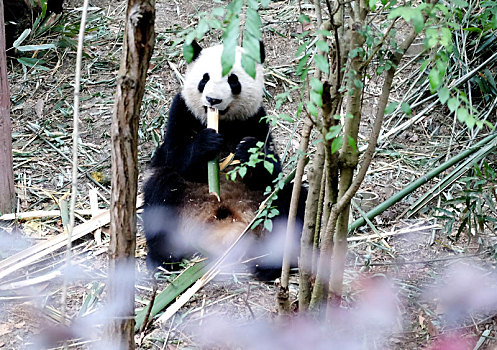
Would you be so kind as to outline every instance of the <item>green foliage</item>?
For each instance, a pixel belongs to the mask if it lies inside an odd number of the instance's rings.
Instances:
[[[410,22],[414,27],[417,33],[419,33],[423,30],[425,25],[425,21],[423,15],[423,11],[426,7],[426,3],[422,3],[417,7],[398,7],[390,11],[389,16],[388,14],[388,19],[392,20],[399,17],[403,18],[406,22]]]
[[[229,23],[224,32],[222,37],[224,46],[222,56],[221,55],[222,72],[223,76],[227,75],[231,70],[234,64],[235,60],[236,51],[236,47],[238,43],[239,29],[239,20],[238,16],[229,22]]]
[[[497,2],[495,1],[483,1],[481,4],[482,8],[484,8],[484,12],[482,14],[478,19],[478,20],[483,27],[483,31],[496,30],[497,28]]]
[[[203,12],[199,13],[199,21],[197,27],[188,29],[179,34],[184,36],[183,54],[185,59],[189,64],[193,59],[193,48],[192,44],[193,40],[200,40],[204,37],[206,33],[213,29],[222,29],[226,22],[224,17],[230,18],[231,14],[225,8],[221,7],[216,7],[209,13]]]
[[[328,142],[329,141],[338,137],[339,136],[342,129],[342,126],[340,125],[334,125],[336,126],[331,126],[328,133],[326,133],[325,138]]]
[[[272,219],[278,215],[279,215],[279,211],[276,207],[269,205],[267,205],[267,206],[258,212],[257,217],[259,217],[255,220],[251,228],[252,229],[257,228],[255,227],[259,226],[262,222],[264,227],[267,231],[272,231],[273,225]],[[272,199],[273,201],[278,198],[276,194]]]
[[[388,104],[385,109],[385,115],[388,115],[394,112],[396,109],[398,105],[398,102],[392,102]]]
[[[435,5],[421,4],[415,8],[405,7],[399,7],[391,11],[389,15],[389,19],[400,18],[412,22],[417,31],[424,30],[424,50],[429,53],[428,57],[421,65],[421,71],[426,72],[431,94],[436,94],[440,103],[445,106],[451,113],[455,113],[458,120],[469,128],[482,128],[485,124],[491,127],[489,123],[479,119],[478,110],[473,104],[480,99],[475,99],[474,87],[472,89],[472,100],[467,98],[467,86],[451,86],[458,75],[469,74],[468,62],[478,62],[478,57],[469,58],[470,53],[476,55],[483,54],[485,49],[491,55],[497,47],[494,30],[495,26],[487,25],[495,18],[496,8],[494,1],[486,1],[482,3],[483,12],[468,12],[468,3],[463,0],[455,0],[447,3],[436,3]],[[477,84],[481,92],[481,99],[486,103],[491,103],[495,98],[497,91],[494,77],[487,67],[488,73],[483,70],[470,80],[470,85]],[[402,109],[406,114],[410,114],[410,108],[393,104],[389,104],[386,109],[387,114]],[[465,34],[464,31],[479,34],[473,40],[470,35]],[[387,60],[384,68],[389,68]],[[421,18],[424,18],[424,25],[421,24]],[[465,54],[460,53],[464,48]],[[381,66],[378,71],[384,70]],[[463,47],[459,46],[464,43]]]
[[[261,63],[260,51],[261,29],[262,22],[257,12],[258,5],[256,1],[248,1],[249,6],[246,12],[246,16],[245,29],[243,39],[243,47],[245,51],[242,56],[242,66],[247,73],[253,78],[255,79],[256,73],[256,63]]]
[[[440,102],[445,105],[452,112],[456,113],[458,120],[472,129],[475,125],[482,127],[483,123],[475,118],[475,112],[462,91],[455,89],[450,89],[446,86],[448,79],[447,75],[450,64],[451,57],[454,57],[453,31],[460,28],[461,16],[463,16],[469,3],[463,0],[454,0],[449,4],[436,3],[433,7],[423,3],[416,7],[399,7],[391,11],[388,18],[393,19],[400,17],[413,24],[417,32],[425,31],[424,46],[426,50],[433,52],[429,59],[422,63],[421,70],[428,70],[428,80],[431,93],[437,93]],[[392,113],[398,106],[391,104],[386,107],[386,113]],[[406,114],[410,114],[410,108],[405,109],[405,106],[400,106]]]
[[[332,153],[336,153],[339,149],[340,150],[343,144],[343,136],[339,136],[334,139],[333,140],[331,146],[331,151]]]
[[[267,171],[271,174],[273,173],[274,167],[275,156],[272,154],[266,154],[264,151],[264,142],[258,142],[255,147],[249,149],[250,156],[248,161],[240,165],[229,171],[226,175],[227,178],[235,181],[238,175],[242,178],[246,175],[249,167],[256,167],[259,163],[263,163],[263,165]]]
[[[455,230],[455,235],[450,236],[457,240],[459,239],[462,232],[466,232],[469,239],[483,231],[485,226],[495,227],[497,220],[497,212],[496,208],[497,202],[497,176],[494,168],[496,164],[490,164],[485,161],[481,167],[475,165],[467,177],[461,179],[462,188],[452,197],[446,193],[446,200],[443,202],[444,206],[438,209],[439,214],[437,217],[445,221],[445,228],[450,235]]]
[[[197,27],[185,31],[186,35],[183,47],[183,53],[186,61],[189,63],[193,60],[193,50],[192,43],[194,39],[200,40],[209,30],[216,29],[222,30],[222,41],[224,45],[221,61],[223,76],[229,74],[234,65],[240,32],[240,17],[244,12],[245,18],[242,46],[244,50],[242,54],[242,66],[247,73],[254,79],[256,75],[256,67],[257,63],[261,63],[260,51],[261,29],[262,22],[258,13],[259,2],[254,0],[248,0],[245,7],[243,0],[234,0],[225,8],[215,8],[209,13],[204,13],[199,19]],[[267,7],[269,1],[261,1],[262,7]]]
[[[273,127],[277,126],[278,121],[284,121],[292,123],[296,122],[295,121],[291,116],[285,113],[278,113],[280,114],[272,115],[268,115],[264,116],[261,120],[267,120]]]

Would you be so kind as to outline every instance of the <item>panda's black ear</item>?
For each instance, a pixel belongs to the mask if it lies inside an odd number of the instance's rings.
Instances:
[[[193,56],[192,61],[195,61],[197,59],[201,52],[202,51],[202,47],[198,44],[196,40],[193,40],[191,44],[193,48]]]
[[[265,50],[264,45],[262,41],[262,40],[259,41],[260,47],[260,58],[261,62],[260,62],[261,64],[264,63],[265,59]]]

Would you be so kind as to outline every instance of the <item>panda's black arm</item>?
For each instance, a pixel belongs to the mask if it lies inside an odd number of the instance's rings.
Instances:
[[[166,166],[181,175],[184,179],[199,182],[207,182],[207,161],[213,159],[217,154],[223,142],[222,136],[216,133],[211,129],[206,129],[204,125],[189,111],[180,93],[174,99],[171,105],[164,141],[154,156],[151,162],[151,167]]]

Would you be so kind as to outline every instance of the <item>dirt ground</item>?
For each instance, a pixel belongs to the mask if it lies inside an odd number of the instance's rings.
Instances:
[[[202,289],[174,316],[162,322],[156,321],[135,337],[139,349],[271,349],[496,349],[497,303],[496,281],[497,236],[489,229],[470,241],[465,236],[456,242],[438,229],[440,223],[424,212],[405,220],[404,212],[428,185],[377,217],[373,224],[383,232],[384,239],[367,239],[372,229],[362,227],[351,240],[345,277],[345,288],[342,306],[329,326],[315,319],[298,318],[283,321],[277,317],[275,299],[279,281],[266,283],[255,280],[242,268],[228,269]],[[41,217],[14,222],[0,222],[0,260],[61,234],[64,227],[59,215],[46,215],[47,211],[58,209],[70,191],[72,112],[75,49],[67,46],[43,57],[46,70],[21,65],[12,54],[9,69],[11,87],[15,178],[18,197],[18,212],[46,211]],[[108,230],[104,227],[75,241],[72,251],[72,268],[66,273],[72,277],[63,283],[64,249],[57,249],[19,267],[11,273],[0,274],[0,349],[57,348],[56,340],[78,338],[69,347],[80,349],[109,348],[99,342],[106,311],[104,286],[107,276]],[[90,190],[97,195],[98,209],[108,209],[110,189],[110,125],[120,56],[125,5],[123,1],[98,0],[92,3],[82,72],[79,194],[77,208],[83,211],[78,217],[79,224],[89,220]],[[180,88],[180,76],[186,70],[180,47],[174,45],[184,28],[195,25],[205,12],[227,2],[157,0],[156,47],[149,74],[140,129],[139,163],[141,175],[161,138],[171,100]],[[446,150],[436,147],[451,132],[441,111],[383,143],[360,191],[377,194],[374,204],[378,204],[430,169],[435,158]],[[268,114],[285,113],[294,116],[299,96],[293,93],[282,109],[276,111],[273,97],[297,84],[294,35],[303,31],[297,20],[302,8],[312,16],[307,1],[273,1],[267,10],[261,12],[266,53],[266,106]],[[146,307],[154,288],[144,264],[147,246],[140,231],[137,242],[137,308]],[[361,142],[367,141],[382,79],[373,76],[366,86],[365,116],[360,131]],[[289,152],[294,155],[298,147],[298,134],[292,138],[292,125],[280,121],[274,130],[279,149],[283,152],[289,139]],[[75,20],[82,1],[67,1],[65,15]],[[67,317],[73,321],[73,327],[59,327],[64,303]],[[298,277],[293,275],[290,291],[292,301],[297,299]],[[163,274],[158,284],[159,291],[165,288],[173,276]],[[218,39],[210,36],[201,42],[205,47]],[[391,100],[399,100],[403,90],[394,90]],[[399,79],[408,78],[411,73],[407,69]],[[386,130],[395,127],[387,121]],[[65,289],[67,293],[65,304],[62,298]],[[68,26],[65,33],[75,29]]]

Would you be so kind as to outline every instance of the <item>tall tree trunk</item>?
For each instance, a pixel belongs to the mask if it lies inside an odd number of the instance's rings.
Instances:
[[[312,275],[313,251],[315,240],[315,231],[319,230],[316,226],[321,224],[318,216],[322,214],[322,207],[323,199],[321,196],[321,192],[325,155],[322,141],[318,146],[314,159],[313,164],[308,174],[309,184],[309,190],[305,208],[305,212],[304,225],[301,238],[301,247],[299,263],[299,311],[303,312],[308,310],[312,291],[311,283]]]
[[[283,260],[282,265],[281,282],[280,289],[277,296],[279,312],[281,316],[290,312],[289,291],[289,283],[292,243],[295,233],[295,225],[301,188],[302,186],[302,179],[306,163],[306,159],[303,155],[298,161],[294,181],[288,218]],[[313,127],[313,124],[306,119],[303,132],[299,147],[299,153],[303,154],[307,153],[310,135]]]
[[[114,303],[116,312],[108,328],[108,337],[112,344],[120,349],[134,349],[134,262],[136,239],[136,205],[138,172],[137,159],[139,116],[142,98],[144,93],[147,72],[153,51],[155,37],[154,33],[155,5],[155,0],[128,0],[123,52],[117,86],[115,110],[113,116],[111,129],[112,149],[112,187],[110,216],[111,214],[111,228],[110,261],[109,302]]]
[[[10,115],[10,93],[8,81],[6,53],[5,38],[4,11],[3,0],[0,0],[0,213],[8,213],[13,212],[15,203],[15,196],[13,176],[12,138],[11,122]]]
[[[341,201],[351,185],[354,177],[354,173],[358,163],[357,142],[360,121],[362,116],[362,110],[361,106],[363,89],[362,85],[364,73],[363,61],[361,55],[357,55],[350,61],[352,75],[348,83],[348,87],[350,95],[347,100],[346,115],[353,116],[345,119],[343,145],[339,156],[340,172],[340,179],[338,200]],[[335,230],[329,289],[329,300],[333,306],[338,306],[341,300],[343,281],[343,275],[347,250],[347,242],[348,226],[350,207],[350,201],[346,201],[342,209],[338,212],[338,216]],[[363,24],[367,15],[367,8],[365,0],[360,0],[355,2],[355,6],[352,7],[352,15],[350,19],[350,33],[351,37],[350,46],[350,51],[363,46],[365,39],[361,32]],[[353,142],[354,146],[350,144]]]

